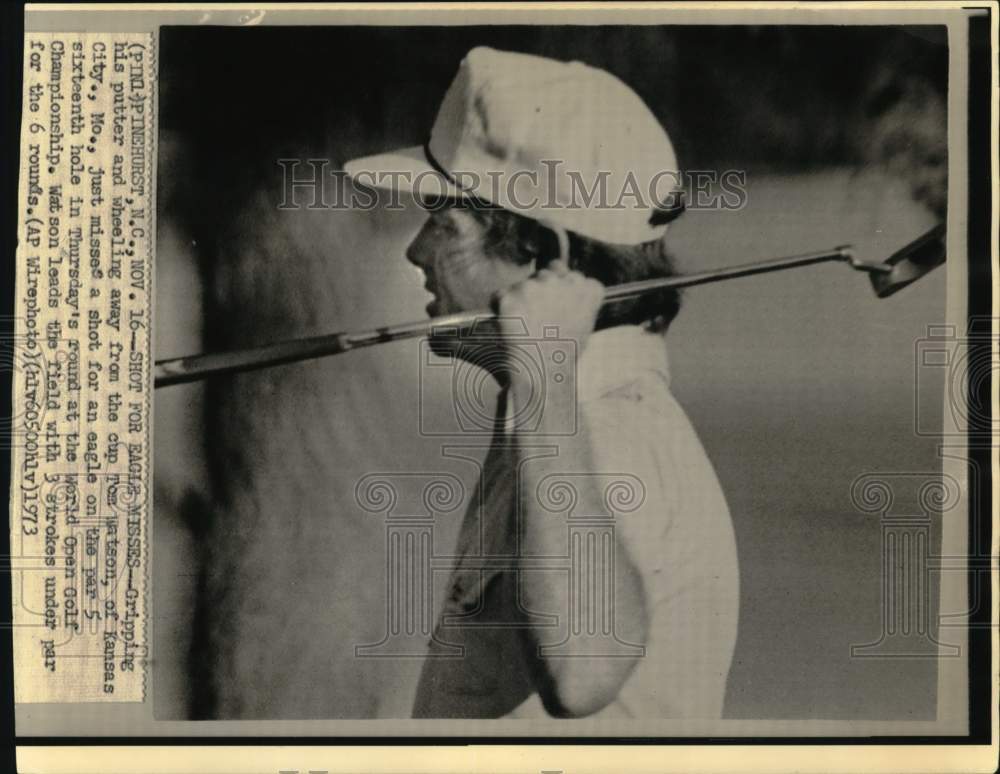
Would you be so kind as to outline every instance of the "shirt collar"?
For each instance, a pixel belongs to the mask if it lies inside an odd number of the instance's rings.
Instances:
[[[599,397],[619,388],[634,382],[645,372],[659,373],[669,385],[669,373],[666,343],[662,334],[651,332],[640,326],[624,325],[597,331],[590,335],[578,360],[577,380],[579,402]]]
[[[660,375],[668,386],[670,381],[666,343],[662,334],[653,333],[640,326],[632,325],[623,325],[597,331],[591,334],[578,358],[576,378],[578,404],[598,398],[624,386],[634,383],[645,372],[652,372]],[[506,387],[499,393],[496,432],[507,433],[513,426],[512,407],[509,402]]]

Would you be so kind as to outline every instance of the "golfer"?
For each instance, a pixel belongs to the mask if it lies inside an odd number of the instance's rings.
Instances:
[[[458,559],[421,674],[414,717],[511,718],[575,717],[720,718],[737,629],[739,569],[728,507],[711,464],[683,410],[671,395],[665,334],[680,305],[670,290],[602,307],[603,286],[670,275],[667,226],[680,209],[671,189],[678,180],[674,150],[664,130],[635,92],[609,73],[584,65],[480,47],[468,52],[440,107],[426,145],[349,162],[346,169],[360,185],[409,190],[431,213],[406,255],[425,274],[431,316],[493,307],[499,318],[489,328],[435,335],[433,349],[485,367],[501,385],[493,438],[454,552]],[[538,358],[528,369],[524,357]]]

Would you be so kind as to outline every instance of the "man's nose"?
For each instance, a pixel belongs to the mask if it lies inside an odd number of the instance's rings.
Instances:
[[[419,237],[411,242],[405,251],[405,255],[408,261],[421,269],[425,269],[425,263],[424,259],[426,251],[421,247]]]

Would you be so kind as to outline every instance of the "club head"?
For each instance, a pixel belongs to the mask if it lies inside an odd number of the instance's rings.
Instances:
[[[946,261],[945,233],[947,233],[943,223],[936,226],[926,233],[901,249],[885,260],[884,265],[889,267],[889,271],[870,272],[869,277],[876,295],[880,298],[888,297],[925,275]]]

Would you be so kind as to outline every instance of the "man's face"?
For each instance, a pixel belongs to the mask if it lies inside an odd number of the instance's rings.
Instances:
[[[427,306],[427,312],[431,317],[468,311],[487,310],[494,294],[529,276],[533,270],[531,265],[522,265],[484,254],[483,243],[485,228],[472,212],[450,206],[431,213],[427,221],[408,248],[406,254],[409,261],[421,269],[425,276],[425,289],[435,297]]]
[[[421,269],[425,276],[425,287],[434,297],[427,306],[427,313],[433,317],[469,311],[489,310],[493,295],[532,275],[533,268],[530,263],[523,265],[486,254],[483,247],[485,227],[474,214],[461,208],[449,207],[431,213],[427,221],[406,251],[407,259]],[[440,354],[449,353],[469,357],[472,353],[467,345],[459,352],[455,342],[436,335],[432,341],[432,348]],[[476,329],[477,338],[491,331],[479,325]]]

